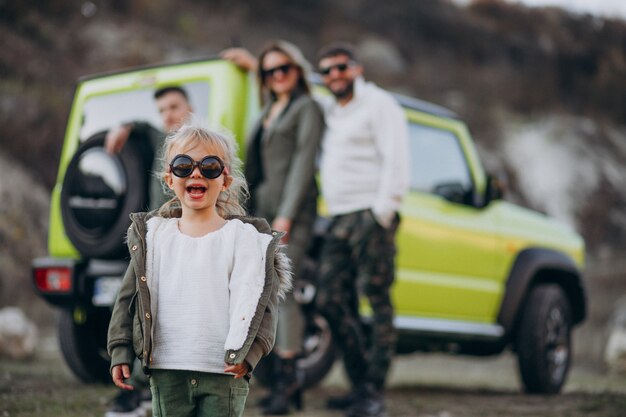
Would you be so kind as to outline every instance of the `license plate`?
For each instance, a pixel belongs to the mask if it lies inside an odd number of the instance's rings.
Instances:
[[[93,306],[110,306],[114,304],[117,295],[122,283],[121,277],[100,277],[95,280],[92,300]]]

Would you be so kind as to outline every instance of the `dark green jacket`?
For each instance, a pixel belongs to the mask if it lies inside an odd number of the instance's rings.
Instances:
[[[111,359],[111,367],[121,364],[132,366],[135,357],[141,358],[143,371],[149,373],[152,348],[153,326],[149,291],[146,275],[146,244],[147,220],[156,215],[156,211],[148,213],[134,213],[130,216],[132,223],[128,230],[127,242],[131,259],[114,307],[108,331],[107,349]],[[291,287],[290,261],[283,252],[279,244],[282,233],[272,232],[267,222],[258,218],[232,216],[227,218],[237,218],[243,222],[252,224],[261,233],[271,234],[273,237],[267,249],[265,272],[265,284],[245,341],[241,349],[226,351],[224,361],[229,364],[239,364],[245,360],[254,369],[261,358],[269,353],[274,346],[278,316],[278,302]],[[180,210],[173,210],[169,217],[180,217]]]
[[[318,189],[315,178],[316,159],[324,128],[323,113],[316,101],[309,95],[302,92],[295,92],[288,105],[267,129],[263,129],[261,134],[262,124],[269,111],[271,104],[266,105],[247,140],[246,171],[246,178],[250,186],[253,204],[251,208],[255,215],[271,220],[277,217],[286,217],[298,223],[298,217],[305,207],[316,207]]]

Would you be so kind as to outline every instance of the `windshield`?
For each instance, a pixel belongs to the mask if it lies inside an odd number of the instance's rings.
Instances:
[[[84,105],[83,122],[80,133],[80,141],[84,142],[95,133],[132,121],[139,121],[146,122],[158,129],[163,129],[163,124],[158,113],[154,99],[155,88],[147,88],[90,97]],[[189,83],[179,84],[187,93],[194,113],[204,118],[208,117],[209,83],[204,81]]]

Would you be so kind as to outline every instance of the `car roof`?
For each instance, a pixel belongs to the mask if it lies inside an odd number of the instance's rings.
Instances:
[[[392,92],[392,94],[398,101],[403,107],[408,108],[437,116],[448,118],[459,119],[459,115],[455,112],[445,107],[429,102],[419,99],[407,96]]]
[[[459,115],[453,111],[445,107],[423,100],[386,90],[398,101],[402,107],[440,117],[456,119],[460,119]],[[318,86],[323,87],[323,84],[321,75],[317,73],[312,73],[309,77],[310,82]]]
[[[213,56],[193,58],[182,61],[170,62],[164,62],[152,64],[130,67],[122,69],[107,71],[82,76],[77,80],[80,83],[95,79],[139,71],[159,68],[164,67],[171,67],[200,62],[204,62],[223,59],[216,55],[211,55]]]
[[[445,107],[423,100],[396,93],[389,91],[403,107],[436,116],[455,119],[460,119],[457,113]],[[202,62],[223,59],[218,55],[207,56],[195,58],[169,63],[159,63],[127,68],[119,70],[115,70],[92,74],[83,76],[78,79],[78,83],[82,83],[91,80],[109,76],[163,67],[170,67],[180,65],[184,65],[197,62]],[[317,73],[311,73],[309,77],[310,81],[314,84],[322,86],[323,85],[321,76]]]

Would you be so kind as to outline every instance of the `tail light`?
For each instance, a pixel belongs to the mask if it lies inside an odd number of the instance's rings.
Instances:
[[[38,290],[43,293],[55,293],[59,294],[66,293],[71,293],[73,289],[73,266],[65,265],[35,265],[33,269],[35,284]]]

